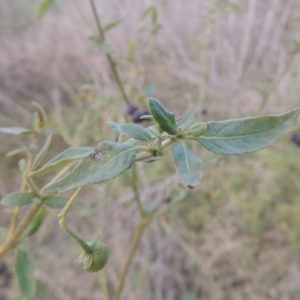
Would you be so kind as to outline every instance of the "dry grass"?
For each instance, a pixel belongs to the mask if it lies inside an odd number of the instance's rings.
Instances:
[[[242,158],[222,159],[207,170],[202,187],[186,194],[183,204],[169,216],[150,226],[143,239],[126,284],[122,299],[190,300],[194,299],[217,300],[297,300],[300,291],[299,242],[299,222],[292,212],[299,211],[299,163],[294,166],[293,158],[300,153],[284,137],[277,145],[259,154]],[[108,33],[108,41],[114,46],[116,57],[127,56],[130,45],[137,44],[135,65],[120,59],[120,71],[127,91],[134,103],[144,105],[143,90],[149,85],[155,85],[154,96],[179,113],[189,106],[196,105],[199,112],[204,108],[209,109],[207,119],[258,115],[261,111],[278,113],[299,105],[298,96],[300,92],[299,55],[293,52],[299,33],[300,4],[298,0],[182,1],[137,1],[98,0],[97,4],[104,24],[115,19],[124,18],[124,23]],[[120,98],[104,56],[87,38],[95,33],[84,21],[70,1],[64,1],[40,21],[34,19],[35,2],[13,4],[7,0],[0,3],[0,125],[30,125],[30,100],[43,103],[51,115],[50,130],[59,132],[65,127],[63,140],[57,139],[53,155],[71,143],[67,136],[71,136],[85,109],[90,116],[86,137],[82,142],[93,145],[101,139],[112,139],[113,135],[104,128],[106,120],[123,121],[124,115],[120,108]],[[35,249],[39,287],[38,299],[79,300],[104,299],[101,282],[107,281],[110,293],[116,286],[132,241],[138,217],[135,207],[126,205],[133,196],[128,184],[128,173],[121,178],[101,186],[91,187],[82,197],[84,205],[70,213],[69,220],[72,227],[89,240],[97,234],[109,245],[111,257],[104,274],[86,274],[74,263],[79,251],[59,228],[55,216],[57,212],[50,212],[45,225],[36,237],[30,240],[30,247]],[[139,165],[140,188],[143,201],[153,203],[182,191],[168,159],[165,167]],[[149,20],[139,21],[140,14],[149,4],[157,3],[163,28],[158,34],[152,53],[144,52],[153,42],[150,33],[137,31]],[[1,195],[18,188],[15,173],[9,169],[16,165],[14,160],[2,163]],[[77,1],[94,29],[92,15],[87,1]],[[2,211],[0,226],[6,225],[8,212]],[[94,91],[88,96],[84,89],[88,82]],[[4,144],[0,149],[2,155],[8,150]],[[78,100],[83,94],[87,97],[82,103]],[[168,178],[158,183],[159,177]],[[62,111],[59,118],[60,102]]]

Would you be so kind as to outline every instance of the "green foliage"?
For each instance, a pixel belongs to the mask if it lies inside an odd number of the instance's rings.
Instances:
[[[31,129],[16,127],[0,127],[0,132],[22,136],[30,140],[29,146],[12,151],[7,155],[13,155],[26,153],[27,157],[19,160],[19,166],[22,176],[21,192],[10,193],[2,198],[1,204],[5,206],[18,206],[13,210],[11,227],[7,233],[0,234],[0,241],[4,241],[4,247],[0,249],[0,253],[7,246],[10,251],[20,244],[25,236],[30,236],[36,233],[45,220],[48,208],[62,210],[58,215],[60,227],[79,244],[83,251],[77,260],[87,272],[95,272],[101,270],[108,262],[109,254],[107,246],[97,238],[87,243],[66,226],[66,215],[69,209],[79,203],[77,197],[86,185],[101,183],[119,176],[128,170],[137,162],[156,163],[146,167],[152,170],[151,178],[156,181],[164,179],[167,171],[171,173],[174,161],[181,183],[186,187],[193,188],[200,184],[204,168],[217,160],[219,156],[213,154],[204,158],[204,162],[192,152],[202,153],[196,149],[203,147],[212,152],[223,155],[236,155],[259,150],[267,146],[294,123],[300,112],[299,108],[281,115],[250,118],[234,120],[204,122],[200,119],[196,119],[196,109],[192,108],[176,119],[174,113],[166,108],[157,99],[149,98],[147,102],[151,115],[143,115],[138,121],[146,119],[155,122],[148,128],[132,123],[120,124],[113,122],[106,122],[117,134],[118,142],[106,141],[106,135],[90,131],[87,138],[74,134],[84,130],[85,122],[80,123],[70,134],[64,125],[64,114],[62,118],[62,135],[69,145],[81,145],[88,141],[91,145],[102,140],[97,147],[79,147],[67,149],[36,170],[48,153],[51,142],[51,136],[47,137],[39,152],[36,149],[47,120],[44,108],[35,102]],[[150,222],[164,216],[171,209],[173,204],[184,204],[182,200],[192,199],[192,191],[182,190],[159,201],[145,204],[140,198],[138,168],[133,168],[124,175],[127,185],[131,186],[140,216],[140,222],[116,292],[115,299],[119,299],[127,273],[144,230]],[[266,207],[272,208],[273,203],[263,194],[246,203],[248,210],[242,215],[246,232],[251,235],[258,234],[266,228],[266,219],[280,222],[279,227],[296,243],[299,236],[299,231],[290,233],[290,227],[299,225],[299,205],[288,203],[281,204],[276,208],[277,218],[272,218]],[[138,94],[139,88],[133,87],[129,98],[126,92],[127,88],[123,87],[117,68],[119,60],[112,56],[114,48],[106,42],[105,33],[119,25],[121,20],[114,21],[102,27],[93,0],[90,0],[96,21],[98,32],[92,39],[100,51],[105,54],[120,93],[126,105],[130,105],[129,100],[143,99],[154,92],[153,88],[140,89],[142,95]],[[201,207],[197,209],[193,208],[184,216],[192,227],[198,229],[211,219],[221,194],[227,195],[229,189],[221,189],[222,182],[201,194]],[[36,285],[33,274],[33,264],[30,256],[26,251],[18,249],[16,263],[16,271],[23,299],[32,299],[35,293]],[[150,43],[153,48],[156,34],[161,27],[157,6],[151,5],[141,15],[141,19],[151,17],[151,26],[146,27],[153,35]],[[96,99],[88,87],[90,95],[80,94],[77,109],[84,111],[81,101],[92,103],[96,107]],[[136,44],[132,42],[127,61],[138,65]],[[39,8],[39,17],[43,16],[56,0],[43,0]],[[34,178],[61,167],[66,167],[49,180],[50,175],[38,181]],[[234,174],[234,192],[240,188],[247,189],[239,180],[247,181]],[[85,123],[94,128],[101,128],[95,125],[98,120],[98,115]],[[72,196],[53,195],[53,193],[60,193],[78,188]],[[197,297],[195,292],[186,292],[181,298],[191,299]],[[173,158],[165,149],[172,145]],[[167,168],[155,162],[165,160]],[[23,212],[20,206],[33,205]],[[269,97],[270,91],[262,94],[265,98]],[[112,197],[121,192],[112,191]],[[196,141],[191,148],[193,152],[189,149],[190,143]],[[19,218],[24,214],[25,218],[19,222]],[[138,112],[143,114],[148,112],[141,111],[139,106]],[[46,180],[46,187],[40,187]],[[110,98],[106,103],[112,103]],[[230,170],[229,175],[234,171]]]
[[[32,258],[28,252],[24,250],[20,249],[19,249],[17,253],[15,268],[16,268],[16,272],[19,283],[20,290],[22,297],[23,297],[27,300],[33,299],[34,296],[36,292],[36,281],[34,277],[34,264]]]
[[[202,172],[202,161],[195,155],[189,150],[185,142],[181,141],[174,146],[172,150],[177,171],[179,174],[182,183],[189,188],[193,188],[200,184],[201,180]]]
[[[123,20],[115,20],[117,21],[113,21],[105,25],[103,28],[104,31],[108,31],[119,25],[119,24],[123,22]]]
[[[93,153],[83,162],[77,166],[75,168],[72,172],[56,182],[44,188],[44,193],[56,193],[65,191],[85,185],[100,183],[113,178],[121,174],[131,167],[135,158],[136,152],[138,148],[128,144],[120,144],[113,142],[101,142]]]
[[[45,201],[46,206],[53,209],[63,209],[68,202],[70,198],[71,197],[63,196],[49,196]],[[72,206],[74,207],[79,205],[82,203],[78,200],[76,200],[73,204]]]
[[[19,127],[0,127],[0,132],[8,134],[16,135],[20,135],[20,136],[24,135],[28,135],[33,133],[34,132],[30,129]]]
[[[49,149],[51,143],[52,137],[53,136],[49,135],[40,151],[36,156],[33,162],[32,170],[36,169],[39,165],[47,152]]]
[[[27,191],[21,191],[19,192],[13,192],[4,196],[1,200],[1,204],[5,206],[23,206],[28,205],[33,203],[33,199],[35,196],[31,193]]]
[[[177,132],[177,127],[175,119],[175,115],[174,113],[167,110],[158,100],[149,97],[148,102],[148,106],[151,113],[156,122],[157,122],[162,130],[174,136]]]
[[[189,127],[195,118],[196,116],[196,112],[195,108],[190,108],[192,109],[187,110],[176,122],[178,128],[181,128],[179,129],[184,130]]]
[[[40,169],[36,171],[29,174],[30,177],[36,176],[63,166],[73,161],[79,160],[85,158],[89,155],[94,151],[94,148],[90,147],[82,147],[78,148],[71,148],[67,149],[52,159],[47,163]]]
[[[39,229],[43,222],[45,218],[47,213],[45,208],[42,208],[38,214],[35,217],[30,224],[25,233],[26,235],[31,236],[35,234]]]
[[[55,0],[43,0],[40,5],[38,11],[38,17],[39,19],[43,17],[48,11],[55,3]]]
[[[135,139],[148,142],[151,140],[151,133],[146,129],[136,124],[132,124],[131,123],[127,124],[121,125],[120,130],[125,133],[129,135]]]
[[[196,140],[209,150],[218,154],[229,155],[236,155],[259,150],[267,146],[277,138],[288,128],[293,124],[299,115],[300,109],[298,108],[281,115],[271,116],[267,116],[216,122],[215,121],[206,123],[208,128],[205,134]]]

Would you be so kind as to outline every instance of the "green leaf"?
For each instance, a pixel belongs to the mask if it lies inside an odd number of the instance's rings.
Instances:
[[[24,153],[28,150],[25,148],[17,148],[19,149],[15,149],[7,153],[6,156],[9,157],[19,154]]]
[[[78,165],[67,175],[56,182],[44,188],[44,193],[52,193],[63,192],[81,186],[94,184],[103,182],[113,178],[121,174],[131,167],[134,162],[137,149],[138,148],[129,144],[120,144],[113,142],[103,142],[98,145],[94,154]]]
[[[177,128],[174,113],[169,111],[157,100],[153,98],[149,98],[148,101],[148,106],[151,113],[154,118],[159,125],[160,125],[161,129],[170,134],[175,135],[177,132]]]
[[[118,20],[111,22],[107,24],[103,27],[103,31],[108,31],[113,28],[117,26],[124,21],[120,19],[121,20]]]
[[[189,126],[193,121],[196,115],[196,111],[194,107],[185,112],[176,122],[177,123],[177,127],[182,129],[183,130],[184,130],[189,127]]]
[[[45,204],[49,207],[53,209],[58,209],[60,210],[64,208],[68,201],[69,201],[70,197],[64,196],[50,196],[45,200]],[[78,199],[73,203],[72,207],[73,207],[77,206],[81,204],[81,203]]]
[[[9,134],[18,135],[24,135],[31,134],[34,132],[30,129],[18,127],[0,127],[0,132]]]
[[[18,280],[21,294],[24,298],[29,300],[34,298],[36,291],[36,281],[34,277],[34,264],[32,258],[27,251],[20,249],[19,249],[17,253],[16,262],[15,267]]]
[[[109,43],[103,42],[100,45],[100,49],[103,54],[109,54],[113,52],[113,48],[112,47]]]
[[[38,11],[38,17],[39,19],[44,16],[49,9],[54,5],[55,1],[56,0],[44,0],[40,5]]]
[[[44,144],[42,148],[38,154],[37,154],[35,158],[32,166],[32,170],[36,169],[44,157],[47,152],[49,148],[51,143],[52,137],[53,136],[49,135]]]
[[[141,21],[143,19],[148,15],[153,13],[153,10],[155,10],[155,6],[153,5],[150,6],[143,11],[140,16]]]
[[[28,205],[32,203],[35,196],[30,193],[31,192],[23,191],[19,191],[17,192],[13,192],[6,195],[1,199],[1,204],[5,206],[21,206]]]
[[[153,138],[160,137],[160,138],[162,137],[166,137],[169,135],[165,132],[161,133],[159,125],[153,125],[155,126],[151,126],[147,128],[150,131],[152,139]]]
[[[123,135],[123,134],[121,130],[121,125],[118,125],[120,124],[114,122],[108,121],[107,124],[114,130],[118,137],[124,136]]]
[[[172,151],[177,171],[180,177],[181,183],[189,188],[193,188],[200,184],[202,175],[203,166],[201,159],[199,158],[190,151],[187,146],[183,141],[181,141],[173,147]]]
[[[300,111],[300,107],[280,115],[255,117],[242,119],[229,120],[218,122],[213,121],[207,123],[208,128],[205,134],[195,140],[202,144],[205,148],[214,153],[226,155],[236,155],[259,150],[267,146],[283,133],[288,128],[294,123],[298,116]]]
[[[197,122],[189,127],[184,134],[186,138],[193,137],[191,138],[196,138],[201,136],[207,131],[207,127],[208,127],[206,123],[202,122]]]
[[[32,101],[32,105],[36,108],[37,118],[36,123],[34,123],[34,127],[38,132],[44,128],[47,121],[47,116],[45,111],[43,107],[38,103],[34,101]]]
[[[157,25],[158,18],[157,9],[155,5],[153,8],[151,18],[152,16],[152,24],[153,26]]]
[[[37,232],[44,220],[46,216],[46,209],[44,208],[42,208],[39,212],[34,218],[27,229],[26,230],[25,234],[28,236],[32,236],[33,235]]]
[[[44,173],[63,166],[75,160],[78,160],[83,159],[87,157],[93,152],[95,148],[91,147],[81,147],[79,148],[71,148],[67,149],[52,159],[47,163],[40,169],[30,174],[29,173],[29,177],[40,175]]]
[[[151,139],[151,135],[149,131],[141,126],[131,123],[126,123],[128,124],[121,125],[121,131],[129,135],[135,139],[143,141],[150,141]]]
[[[27,166],[27,162],[26,159],[20,159],[18,162],[18,167],[21,172],[25,172]]]

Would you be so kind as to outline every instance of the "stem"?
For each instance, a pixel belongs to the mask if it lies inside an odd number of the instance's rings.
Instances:
[[[19,215],[21,211],[21,207],[20,206],[15,208],[13,213],[12,216],[9,231],[6,241],[6,242],[10,240],[12,237],[15,231],[18,224],[18,221]],[[29,172],[32,166],[34,160],[34,156],[33,153],[29,152],[27,154],[27,160],[26,173]],[[28,183],[26,178],[23,178],[20,189],[20,191],[25,191]]]
[[[153,157],[152,153],[150,152],[143,152],[136,155],[135,161],[142,161],[149,158]],[[172,136],[163,141],[161,145],[161,149],[163,149],[176,142],[177,138]]]
[[[130,103],[128,96],[126,95],[124,87],[120,79],[120,77],[117,69],[116,64],[111,54],[107,52],[106,56],[110,66],[113,76],[122,95],[123,99],[126,104]],[[90,2],[95,20],[97,25],[97,27],[101,40],[102,43],[106,42],[105,41],[105,33],[101,25],[100,18],[95,5],[94,0],[90,0]]]
[[[84,13],[78,4],[76,0],[72,0],[73,3],[76,9],[83,19],[88,27],[91,29],[93,28],[92,24],[89,22],[88,18]]]
[[[289,70],[293,64],[296,57],[299,52],[299,49],[297,49],[293,52],[291,57],[290,60],[285,68],[282,72],[272,83],[266,96],[263,100],[260,107],[260,111],[263,111],[265,108],[270,98],[276,90],[276,89],[282,80],[286,75]]]
[[[49,181],[45,187],[51,184],[59,179],[69,172],[70,168],[74,166],[74,163],[72,163],[68,165],[63,169],[55,176]]]
[[[0,262],[4,257],[8,252],[9,252],[16,246],[16,242],[17,242],[19,238],[28,226],[38,212],[41,207],[41,205],[33,204],[24,218],[14,233],[6,243],[1,246],[0,251]]]
[[[138,180],[137,170],[136,168],[136,164],[133,164],[133,173],[131,185],[135,195],[134,199],[138,207],[140,214],[141,218],[143,216],[144,212],[143,207],[141,203],[140,197],[137,184]]]
[[[137,230],[131,249],[124,268],[121,277],[116,293],[114,300],[120,300],[121,295],[125,282],[125,280],[128,274],[129,269],[131,265],[140,241],[140,240],[145,229],[150,222],[151,220],[147,218],[142,218],[138,227]]]
[[[82,239],[76,234],[67,227],[66,222],[66,216],[70,208],[79,195],[82,191],[84,187],[85,186],[82,186],[77,189],[63,209],[58,215],[59,223],[60,227],[70,236],[77,242],[85,253],[91,253],[91,249],[87,242],[86,242]]]

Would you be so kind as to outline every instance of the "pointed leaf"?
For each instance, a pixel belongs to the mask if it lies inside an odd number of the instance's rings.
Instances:
[[[31,194],[32,193],[25,191],[21,191],[23,192],[13,192],[6,195],[1,199],[1,204],[5,206],[22,206],[32,204],[33,200],[33,199],[35,196]]]
[[[59,209],[59,210],[64,208],[68,201],[69,201],[70,197],[64,196],[51,196],[45,200],[45,204],[49,207],[53,209]],[[73,203],[72,207],[73,207],[77,206],[81,204],[81,203],[78,199]]]
[[[46,209],[44,208],[43,207],[40,211],[34,218],[27,229],[25,233],[27,236],[31,236],[35,234],[38,230],[43,222],[46,216]]]
[[[184,132],[184,136],[187,138],[191,137],[193,138],[197,138],[201,136],[207,131],[207,127],[208,127],[206,123],[202,122],[197,122],[192,125]]]
[[[79,148],[71,148],[67,149],[52,159],[47,163],[40,169],[28,175],[31,177],[39,175],[52,170],[63,166],[75,160],[83,159],[87,157],[93,152],[95,148],[91,147],[83,147]]]
[[[180,177],[181,182],[189,188],[193,188],[200,184],[202,175],[202,162],[200,158],[199,158],[190,151],[187,146],[183,141],[179,141],[181,142],[174,146],[172,150],[177,171]]]
[[[56,0],[45,0],[40,4],[38,12],[38,18],[40,18],[54,5],[55,1]]]
[[[153,98],[149,98],[148,101],[148,106],[151,113],[154,118],[159,125],[160,125],[161,129],[170,134],[175,135],[177,132],[177,128],[174,113],[169,111],[157,100]]]
[[[141,20],[145,18],[145,17],[151,13],[152,13],[152,11],[156,8],[154,7],[156,6],[152,5],[150,6],[143,11],[140,17]]]
[[[118,20],[111,22],[107,24],[103,27],[103,31],[107,31],[117,26],[124,21],[120,19],[121,20]]]
[[[160,130],[160,129],[159,125],[153,125],[155,126],[151,126],[147,128],[150,131],[152,139],[153,138],[160,137],[160,138],[162,137],[166,137],[169,135],[165,132],[161,133]]]
[[[24,298],[29,300],[33,298],[36,292],[36,281],[34,277],[34,264],[32,259],[28,252],[24,250],[19,249],[17,253],[16,262],[15,266],[21,294]]]
[[[207,149],[218,154],[229,155],[236,155],[259,150],[267,146],[283,133],[288,128],[294,123],[298,116],[300,111],[300,107],[280,115],[255,117],[242,119],[229,120],[218,122],[213,121],[207,123],[208,128],[205,134],[195,140],[202,144]]]
[[[120,144],[113,142],[103,142],[98,145],[96,152],[74,168],[70,173],[56,182],[44,188],[44,193],[50,193],[63,192],[81,186],[99,183],[113,178],[124,172],[131,167],[134,161],[137,149],[138,148],[130,144]]]
[[[38,118],[37,128],[33,127],[37,130],[40,130],[44,128],[47,121],[47,116],[45,111],[43,107],[38,103],[34,101],[32,101],[32,104],[36,109],[37,114]]]
[[[0,127],[0,132],[9,134],[18,135],[22,135],[31,134],[34,132],[30,129],[18,127]]]
[[[121,137],[123,134],[121,130],[121,125],[117,123],[109,121],[106,123],[114,130],[118,137]]]
[[[9,157],[19,154],[24,153],[28,150],[25,148],[17,148],[19,149],[15,149],[7,153],[6,156]]]
[[[44,144],[42,148],[38,154],[37,154],[35,158],[32,166],[32,170],[33,170],[38,167],[38,166],[44,157],[47,152],[49,148],[51,143],[52,137],[53,136],[49,135]]]
[[[193,121],[196,115],[196,111],[194,107],[185,112],[176,122],[177,123],[177,127],[182,129],[183,130],[184,130],[189,127],[189,126]]]
[[[143,141],[150,141],[151,139],[151,135],[149,131],[141,126],[136,124],[130,123],[122,125],[121,126],[121,131],[129,135],[135,139]]]

